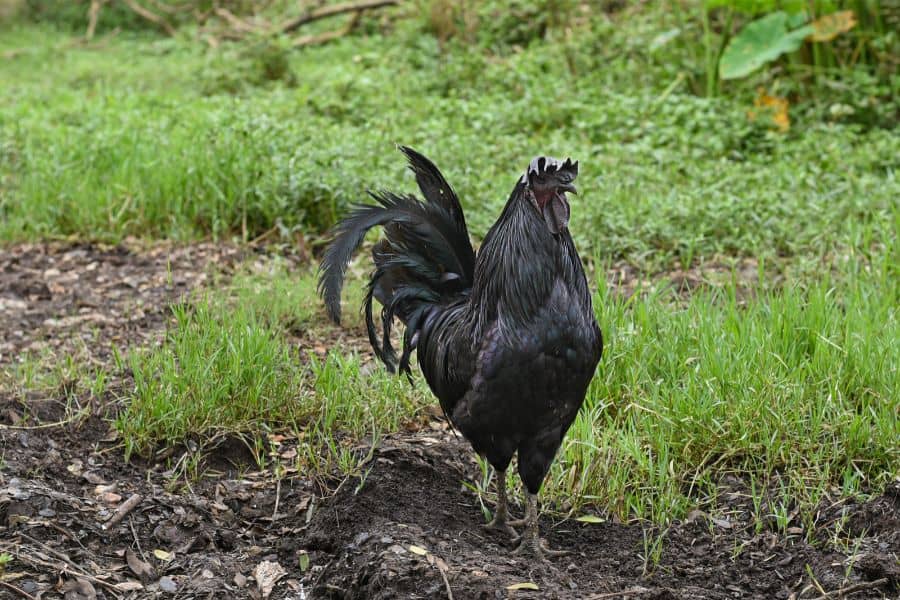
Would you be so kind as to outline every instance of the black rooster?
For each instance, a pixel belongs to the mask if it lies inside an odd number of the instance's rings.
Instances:
[[[370,228],[383,225],[386,236],[373,248],[374,268],[364,306],[369,337],[375,354],[393,371],[397,367],[408,375],[411,352],[417,349],[420,368],[450,422],[498,472],[498,500],[494,520],[486,526],[516,535],[512,525],[526,525],[517,551],[530,551],[542,559],[548,550],[538,535],[537,493],[563,438],[581,406],[602,352],[602,334],[595,320],[586,276],[567,227],[570,210],[565,193],[573,192],[579,163],[546,157],[534,158],[515,186],[501,216],[487,234],[477,256],[470,243],[460,200],[432,162],[410,148],[402,147],[426,201],[389,192],[369,193],[379,205],[359,205],[338,227],[321,263],[319,288],[331,318],[339,323],[341,292],[346,265]],[[509,523],[505,471],[517,451],[519,475],[528,491],[526,519]],[[389,338],[394,316],[406,325],[399,361]],[[381,317],[382,337],[379,341],[372,309],[373,297],[383,306]]]

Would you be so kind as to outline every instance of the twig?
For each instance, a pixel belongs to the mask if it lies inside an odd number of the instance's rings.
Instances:
[[[174,28],[165,20],[155,13],[141,6],[134,0],[124,0],[125,4],[140,16],[164,29],[168,35],[173,36],[175,32]]]
[[[46,429],[63,426],[71,423],[81,416],[82,416],[80,411],[65,419],[54,422],[28,426],[10,425],[0,424],[0,430],[35,430]]]
[[[87,548],[83,545],[79,539],[66,529],[59,525],[43,519],[33,519],[28,522],[28,524],[41,525],[52,528],[61,533],[79,545],[83,550],[87,551]]]
[[[295,18],[281,25],[278,30],[282,33],[289,33],[310,22],[332,16],[349,12],[356,12],[399,4],[399,0],[363,0],[356,2],[349,2],[325,6],[311,11],[305,14]]]
[[[214,12],[228,22],[234,30],[246,33],[259,33],[263,30],[244,21],[225,8],[217,7]]]
[[[137,534],[134,526],[133,519],[129,519],[129,526],[133,536],[134,541],[143,561],[148,562],[147,557],[144,553]]]
[[[623,598],[629,596],[640,594],[649,591],[648,588],[637,587],[616,592],[601,593],[588,596],[586,600],[603,600],[621,597]]]
[[[104,523],[101,527],[102,530],[106,531],[115,526],[132,510],[139,505],[143,498],[140,494],[134,494],[120,505],[110,519]]]
[[[98,578],[90,574],[79,568],[70,561],[64,561],[60,564],[56,564],[42,560],[21,552],[17,551],[15,555],[17,559],[35,566],[41,566],[46,568],[50,568],[74,575],[86,579],[91,582],[104,587],[112,593],[114,597],[119,598],[121,590],[117,589],[113,584]],[[44,549],[47,549],[47,545],[41,544]]]
[[[107,0],[91,0],[88,15],[88,26],[84,37],[88,40],[93,38],[100,11],[103,3]]]
[[[829,600],[835,598],[841,598],[847,595],[862,591],[869,589],[880,587],[888,582],[888,578],[880,578],[880,579],[868,582],[862,582],[828,592],[814,599],[815,600]]]
[[[0,579],[0,587],[3,587],[9,590],[27,600],[37,600],[37,598],[29,594],[23,590],[11,584]]]
[[[358,23],[362,12],[356,12],[344,28],[334,31],[317,34],[298,37],[291,43],[294,48],[320,44],[342,37],[351,33]]]
[[[279,477],[276,481],[276,495],[273,512],[272,516],[271,521],[274,525],[276,519],[279,505],[281,489],[281,478]]]
[[[448,600],[455,600],[447,577],[443,568],[437,567],[438,570],[444,582],[448,598]]]

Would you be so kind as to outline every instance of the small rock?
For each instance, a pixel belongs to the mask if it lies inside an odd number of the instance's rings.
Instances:
[[[159,579],[158,584],[161,590],[168,593],[175,593],[177,590],[177,586],[175,582],[170,576],[164,576]]]
[[[233,579],[234,584],[238,587],[241,588],[245,587],[247,583],[247,578],[240,573],[236,573]]]

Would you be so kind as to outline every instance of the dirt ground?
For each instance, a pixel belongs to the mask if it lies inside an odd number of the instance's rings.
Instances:
[[[238,439],[227,439],[206,457],[203,476],[194,481],[175,475],[190,447],[161,453],[153,460],[123,461],[122,447],[109,423],[130,381],[124,372],[103,398],[75,398],[67,381],[52,390],[21,390],[10,375],[24,351],[63,359],[69,353],[98,364],[110,364],[113,346],[156,343],[169,319],[167,305],[212,279],[212,272],[227,273],[251,251],[216,245],[164,246],[142,250],[93,246],[29,245],[0,249],[0,373],[7,373],[0,381],[0,598],[326,598],[367,599],[408,598],[725,599],[900,598],[900,483],[868,502],[834,498],[818,511],[816,541],[807,543],[798,523],[784,534],[753,528],[750,503],[739,481],[724,482],[720,514],[694,513],[666,530],[658,563],[650,560],[647,545],[659,533],[640,523],[580,522],[546,512],[540,524],[551,545],[571,553],[545,564],[513,556],[504,536],[483,532],[479,497],[462,484],[481,479],[468,447],[435,418],[419,430],[387,436],[374,450],[361,443],[359,453],[371,456],[359,476],[318,482],[291,468],[279,474],[256,470],[251,453]],[[283,458],[296,454],[296,440],[274,434],[269,441]],[[849,547],[833,541],[847,535],[854,539]],[[683,273],[687,282],[705,278]]]

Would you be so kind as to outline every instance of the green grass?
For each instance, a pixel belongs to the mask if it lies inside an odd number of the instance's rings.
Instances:
[[[827,276],[804,287],[793,285],[777,291],[764,291],[752,303],[740,304],[732,287],[703,291],[681,303],[664,290],[626,300],[616,296],[600,281],[599,316],[610,343],[583,410],[552,472],[549,489],[557,498],[597,503],[624,517],[635,515],[663,523],[686,513],[702,498],[713,500],[725,473],[770,485],[777,481],[791,509],[798,506],[808,525],[819,500],[835,485],[844,495],[877,488],[900,474],[900,313],[900,262],[883,260],[868,269],[834,281]]]
[[[462,195],[473,235],[480,238],[492,223],[520,171],[535,153],[570,155],[581,160],[580,196],[574,206],[573,230],[583,250],[653,268],[722,255],[808,257],[853,248],[888,235],[895,224],[900,186],[895,175],[900,142],[892,131],[839,122],[817,113],[794,112],[794,129],[784,137],[746,119],[750,95],[710,100],[693,95],[670,59],[645,49],[665,17],[636,16],[629,30],[604,22],[574,31],[572,40],[533,45],[515,54],[489,56],[451,44],[443,51],[414,25],[404,22],[395,36],[354,38],[288,55],[296,84],[257,82],[254,53],[237,49],[213,52],[183,41],[120,35],[99,49],[58,49],[69,37],[45,28],[13,28],[0,42],[0,50],[23,49],[0,68],[0,240],[71,236],[115,241],[129,235],[153,238],[254,237],[275,227],[321,233],[369,187],[411,187],[394,143],[410,143],[435,159]]]
[[[770,503],[785,516],[797,507],[810,534],[818,502],[835,488],[848,495],[875,490],[900,474],[900,372],[900,268],[900,261],[882,259],[859,271],[778,289],[752,288],[759,295],[751,301],[740,301],[734,284],[702,290],[684,299],[661,282],[649,293],[623,298],[598,278],[597,311],[608,345],[585,406],[565,442],[544,489],[545,497],[576,510],[587,504],[611,510],[621,518],[639,517],[665,524],[698,506],[714,511],[717,490],[726,475],[736,475],[757,487],[758,500],[776,488],[780,496]],[[324,317],[315,299],[312,273],[299,277],[276,268],[265,277],[245,273],[219,295],[176,308],[176,321],[162,347],[132,355],[135,390],[118,422],[129,452],[185,439],[206,440],[223,431],[259,433],[273,429],[291,429],[301,440],[300,466],[306,473],[350,472],[361,459],[351,442],[401,428],[433,401],[420,377],[413,386],[378,367],[363,369],[360,356],[333,349],[324,360],[298,354],[288,335],[313,331]],[[778,513],[757,515],[760,523]]]
[[[222,434],[247,434],[258,437],[274,429],[291,429],[302,439],[300,459],[306,472],[324,472],[351,467],[356,456],[338,441],[342,438],[352,441],[384,431],[393,431],[416,416],[417,411],[429,402],[423,385],[411,390],[405,380],[396,379],[380,369],[362,370],[360,359],[333,350],[323,361],[307,350],[300,350],[290,340],[290,334],[324,336],[320,323],[325,317],[315,297],[315,274],[291,275],[277,264],[268,273],[240,273],[225,292],[203,296],[173,307],[174,319],[162,346],[131,351],[128,361],[135,385],[115,423],[124,440],[126,457],[155,450],[158,446],[192,440],[201,444]],[[363,287],[354,285],[349,297],[359,297]]]

